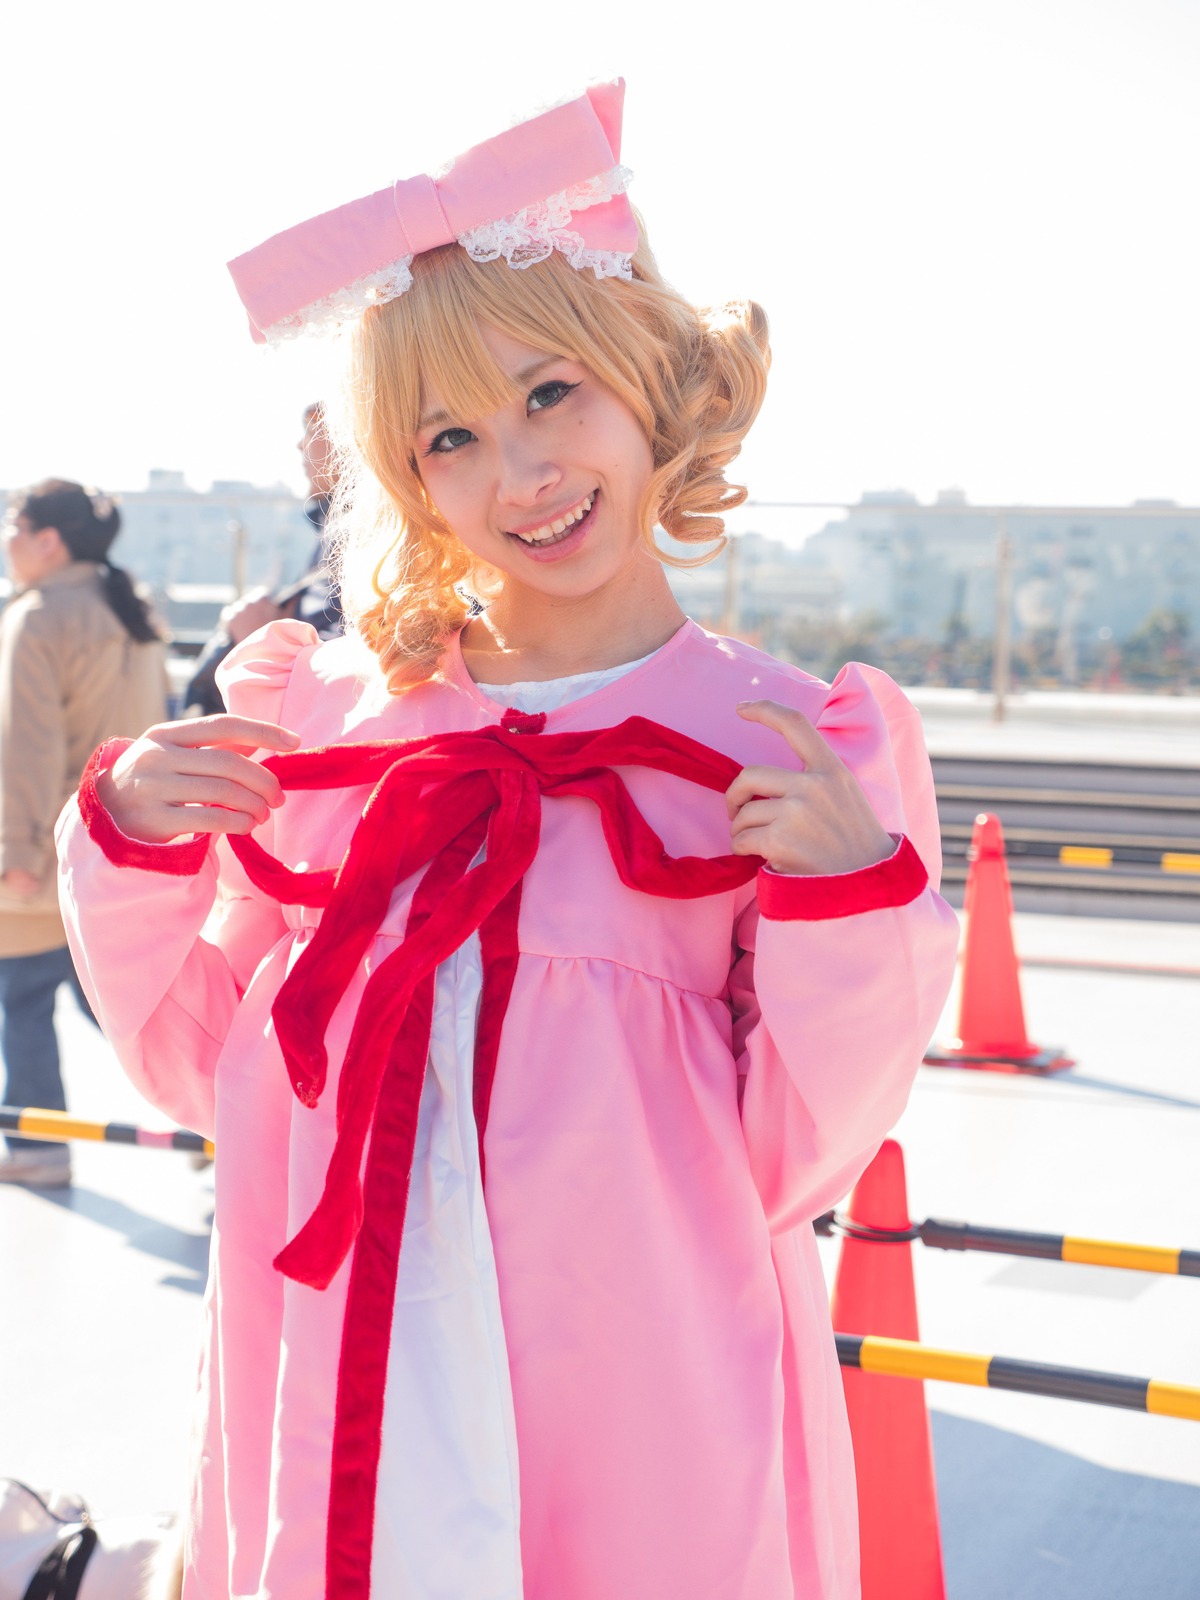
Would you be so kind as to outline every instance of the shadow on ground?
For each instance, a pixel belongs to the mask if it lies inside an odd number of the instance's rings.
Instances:
[[[948,1600],[1127,1600],[1150,1595],[1156,1600],[1196,1600],[1200,1588],[1200,1487],[1107,1470],[1066,1452],[986,1424],[931,1411]]]
[[[75,1184],[68,1190],[43,1192],[41,1197],[65,1210],[83,1215],[125,1237],[130,1247],[184,1269],[183,1273],[170,1275],[161,1280],[166,1285],[197,1293],[203,1293],[207,1276],[210,1239],[208,1233],[195,1234],[139,1212],[115,1197]]]

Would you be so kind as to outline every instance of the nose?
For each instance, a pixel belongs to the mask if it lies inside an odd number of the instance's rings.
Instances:
[[[562,471],[552,459],[547,457],[543,441],[535,437],[532,430],[520,429],[498,441],[498,471],[496,498],[500,505],[513,508],[527,508],[535,505],[540,498],[555,488],[562,478]]]

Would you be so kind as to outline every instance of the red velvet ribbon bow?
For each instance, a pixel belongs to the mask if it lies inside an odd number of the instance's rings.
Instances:
[[[293,1090],[306,1105],[315,1106],[327,1081],[327,1026],[386,915],[394,887],[424,866],[402,942],[370,975],[358,1008],[338,1084],[336,1141],[321,1198],[309,1219],[275,1259],[281,1272],[315,1288],[327,1287],[353,1245],[363,1221],[363,1158],[389,1066],[405,1080],[397,1133],[410,1171],[421,1085],[428,1053],[435,968],[479,930],[485,980],[476,1042],[474,1104],[481,1151],[500,1030],[516,968],[518,915],[522,880],[538,849],[542,797],[584,796],[595,804],[616,872],[626,887],[669,898],[694,898],[731,890],[755,876],[759,857],[670,857],[613,767],[642,765],[716,791],[727,789],[740,769],[732,759],[653,721],[635,716],[612,728],[540,736],[546,717],[507,712],[499,725],[412,740],[340,745],[271,757],[264,763],[288,790],[374,785],[343,861],[336,870],[292,871],[270,855],[253,838],[232,835],[229,842],[255,885],[280,902],[325,908],[322,920],[276,996],[272,1015]]]

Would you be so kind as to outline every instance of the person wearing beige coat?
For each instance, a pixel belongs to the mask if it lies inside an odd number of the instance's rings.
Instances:
[[[95,747],[111,736],[136,737],[166,716],[167,685],[164,643],[127,574],[106,559],[121,520],[111,500],[63,480],[48,480],[17,499],[5,529],[5,554],[15,593],[0,618],[0,1036],[6,1072],[5,1104],[66,1109],[53,1016],[57,989],[70,983],[84,1008],[58,909],[53,838],[54,823]],[[54,1188],[70,1182],[68,1147],[9,1137],[7,1156],[0,1156],[0,1180]]]

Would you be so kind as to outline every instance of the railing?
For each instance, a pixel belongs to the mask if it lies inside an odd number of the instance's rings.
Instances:
[[[1200,906],[1200,769],[1046,761],[940,756],[933,760],[943,850],[945,883],[964,883],[975,817],[982,810],[998,815],[1003,826],[1010,884],[1034,895],[1067,890],[1122,898],[1149,896],[1164,907],[1172,901],[1180,914],[1193,915]]]

